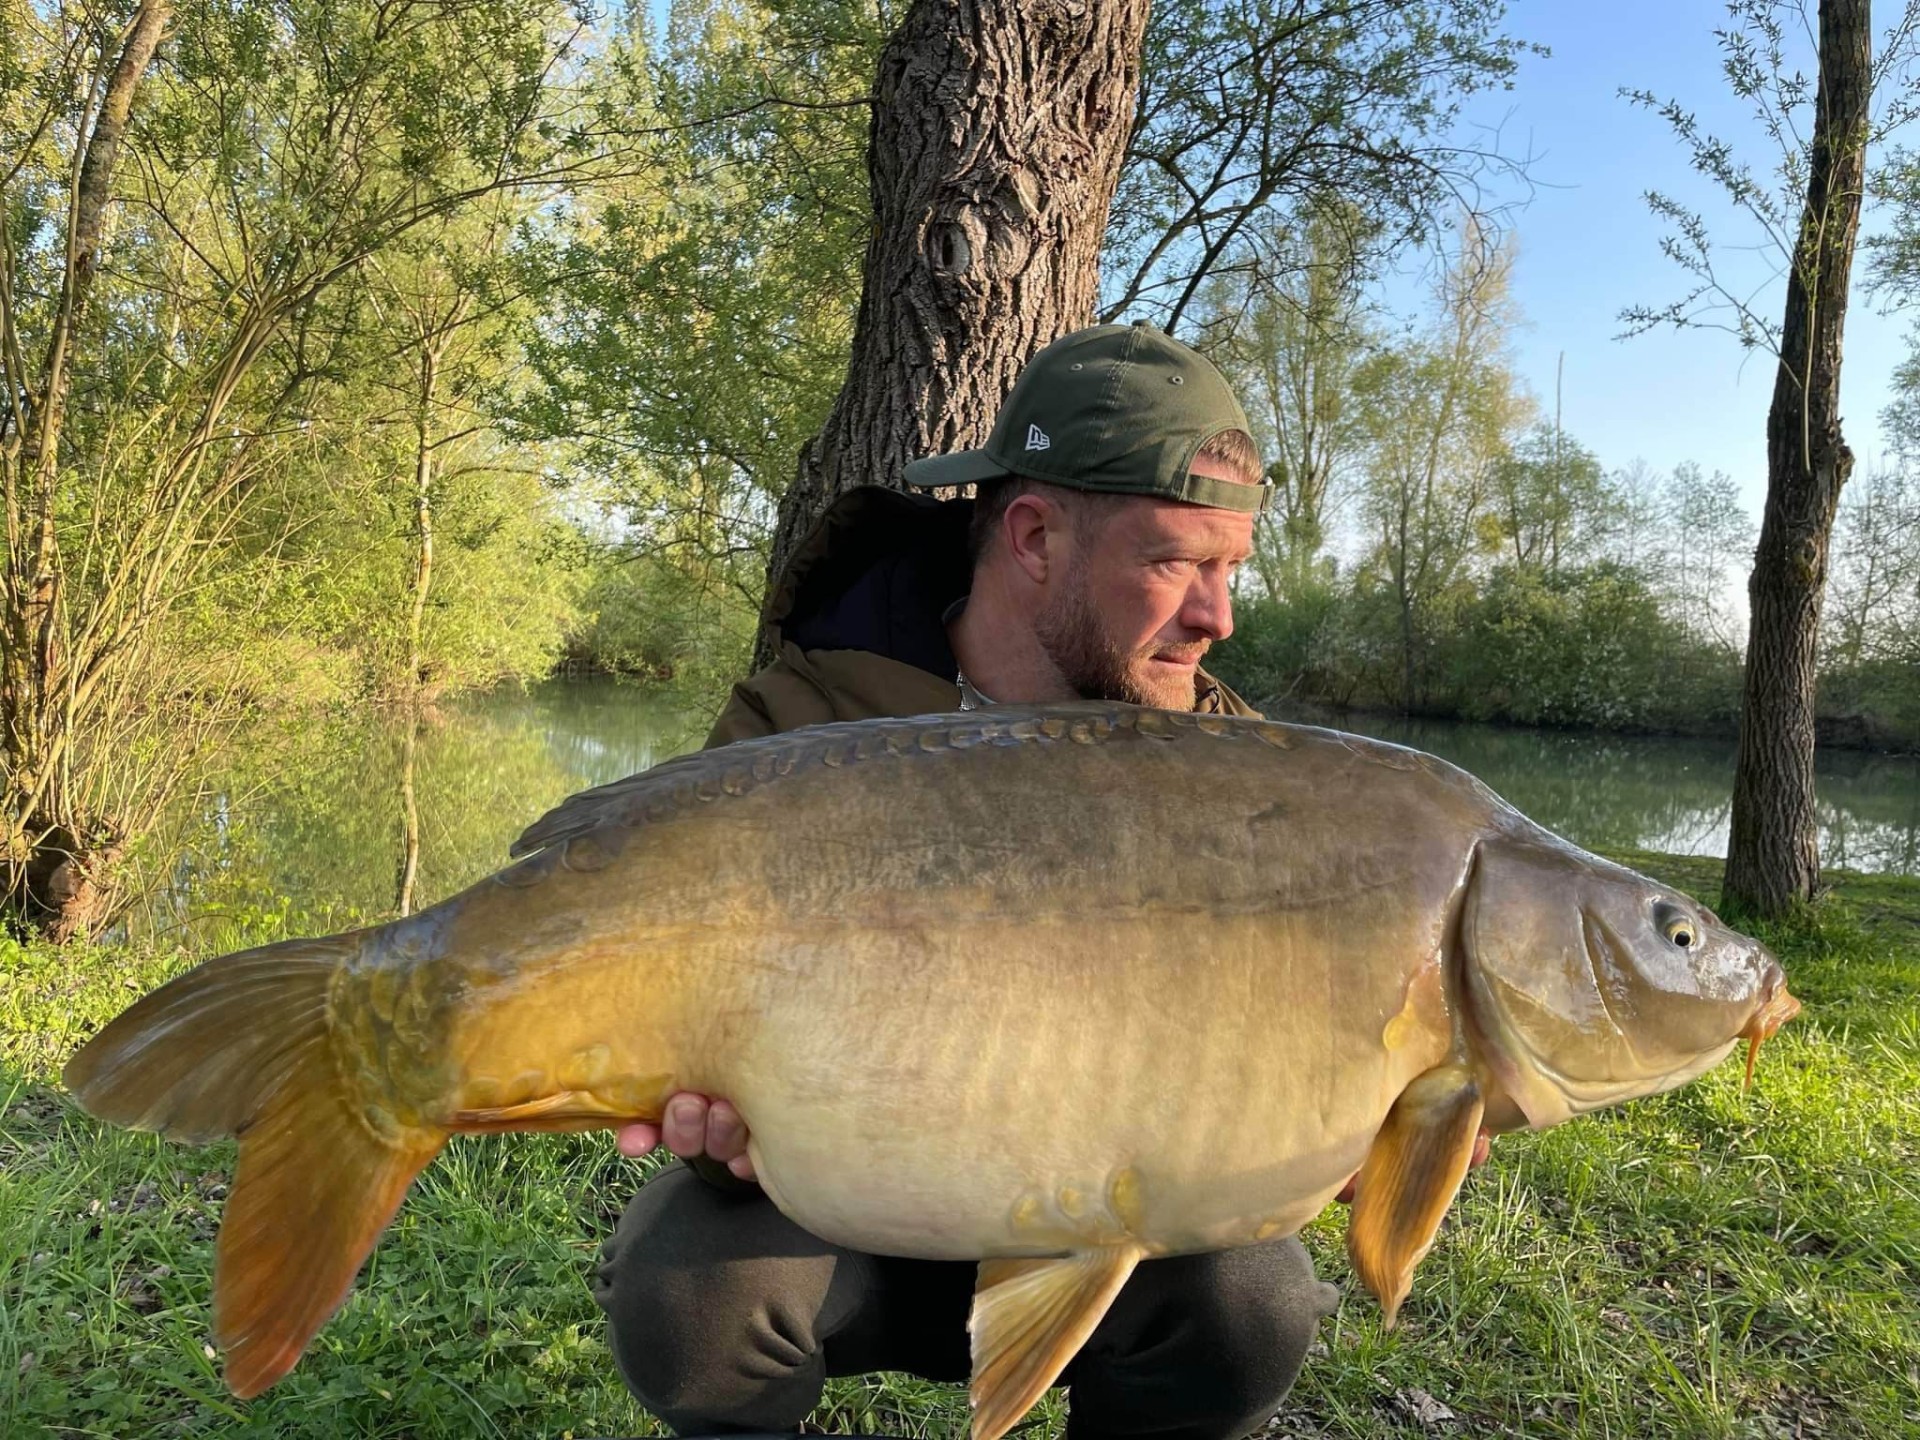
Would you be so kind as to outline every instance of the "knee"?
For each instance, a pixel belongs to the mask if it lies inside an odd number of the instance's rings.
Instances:
[[[812,1409],[824,1379],[824,1365],[813,1325],[833,1269],[832,1256],[752,1246],[757,1219],[686,1172],[668,1171],[645,1186],[602,1251],[592,1289],[608,1320],[608,1343],[623,1379],[640,1403],[678,1432],[735,1428],[788,1430]]]
[[[1321,1320],[1338,1306],[1338,1291],[1316,1278],[1310,1258],[1297,1238],[1198,1257],[1200,1274],[1190,1291],[1192,1342],[1195,1349],[1214,1353],[1212,1406],[1220,1435],[1246,1434],[1262,1426],[1279,1408],[1298,1377]]]
[[[739,1429],[782,1431],[794,1429],[816,1403],[825,1378],[824,1362],[807,1326],[775,1297],[742,1293],[740,1285],[659,1294],[648,1304],[608,1309],[608,1338],[619,1372],[636,1399],[678,1433]]]
[[[1338,1307],[1339,1291],[1316,1278],[1310,1256],[1296,1238],[1191,1257],[1193,1273],[1179,1290],[1196,1344],[1219,1347],[1223,1353],[1243,1360],[1282,1360],[1289,1387],[1322,1319]]]

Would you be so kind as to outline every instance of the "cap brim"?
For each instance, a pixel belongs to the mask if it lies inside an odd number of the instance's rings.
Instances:
[[[906,485],[916,488],[956,487],[1004,478],[1012,473],[982,450],[970,450],[943,455],[926,457],[907,463],[903,477]]]

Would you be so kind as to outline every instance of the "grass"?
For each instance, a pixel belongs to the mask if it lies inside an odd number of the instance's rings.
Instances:
[[[1337,1209],[1307,1232],[1323,1274],[1349,1291],[1272,1432],[1276,1436],[1885,1437],[1920,1433],[1920,880],[1847,876],[1819,912],[1770,933],[1807,1011],[1767,1048],[1750,1094],[1731,1063],[1686,1089],[1538,1134],[1502,1138],[1490,1165],[1471,1178],[1393,1333],[1347,1275]],[[63,1100],[50,1077],[81,1037],[188,959],[183,955],[0,945],[0,1433],[9,1437],[171,1435],[541,1437],[660,1434],[618,1382],[585,1281],[596,1246],[646,1167],[616,1158],[604,1136],[460,1140],[428,1170],[344,1307],[289,1379],[252,1404],[229,1398],[206,1344],[212,1237],[233,1156],[229,1145],[195,1151],[98,1126]],[[834,1383],[812,1423],[825,1430],[958,1437],[967,1417],[960,1390],[895,1375]],[[1718,862],[1634,854],[1620,858],[1709,899],[1718,889]],[[1064,1412],[1056,1393],[1028,1424],[1034,1434],[1058,1434]]]

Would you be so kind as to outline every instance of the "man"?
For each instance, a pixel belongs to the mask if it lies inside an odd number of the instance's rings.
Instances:
[[[1039,352],[1022,371],[983,449],[914,462],[905,477],[913,487],[979,486],[975,502],[942,502],[874,487],[850,493],[829,511],[768,600],[779,658],[734,690],[708,745],[830,721],[951,711],[985,704],[1097,698],[1245,716],[1256,713],[1199,665],[1209,645],[1232,632],[1229,579],[1250,551],[1254,521],[1269,494],[1243,413],[1220,374],[1198,353],[1145,325],[1079,330]],[[725,1099],[683,1094],[671,1098],[661,1126],[630,1126],[618,1139],[624,1153],[642,1155],[661,1141],[692,1165],[661,1173],[636,1196],[604,1251],[596,1286],[622,1373],[643,1404],[677,1431],[792,1430],[816,1404],[824,1377],[895,1368],[936,1380],[965,1380],[975,1265],[861,1255],[824,1243],[784,1218],[752,1182],[745,1124]],[[1295,1238],[1238,1250],[1144,1261],[1068,1370],[1070,1440],[1142,1435],[1162,1440],[1234,1440],[1266,1421],[1292,1385],[1319,1319],[1337,1303]]]

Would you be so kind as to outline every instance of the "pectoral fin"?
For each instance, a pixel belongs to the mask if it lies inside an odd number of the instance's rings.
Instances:
[[[969,1327],[972,1349],[972,1440],[997,1440],[1031,1408],[1093,1332],[1145,1251],[1130,1244],[1079,1253],[1062,1259],[985,1261],[981,1264]]]
[[[1348,1251],[1357,1274],[1382,1303],[1389,1329],[1409,1290],[1414,1269],[1428,1251],[1468,1169],[1485,1104],[1476,1077],[1463,1066],[1445,1065],[1421,1074],[1400,1094],[1370,1149],[1357,1180],[1348,1235]]]

